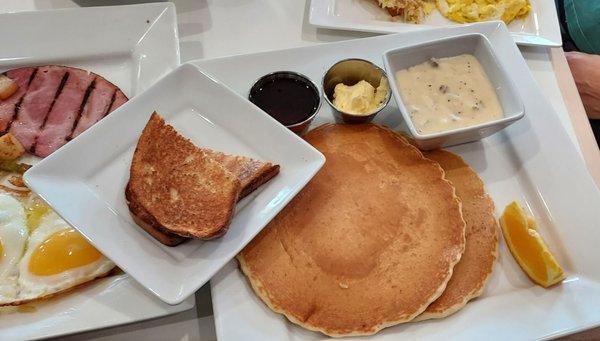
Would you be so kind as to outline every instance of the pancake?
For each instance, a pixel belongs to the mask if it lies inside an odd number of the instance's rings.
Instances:
[[[462,202],[462,210],[464,219],[466,223],[466,241],[465,250],[460,261],[454,268],[454,273],[442,295],[414,320],[423,320],[435,318],[442,318],[452,314],[465,306],[468,301],[481,295],[486,284],[491,275],[498,251],[497,224],[494,214],[494,203],[485,191],[484,184],[475,171],[470,168],[461,157],[443,150],[437,150],[423,153],[426,157],[439,163],[445,172],[446,179],[450,181],[456,189],[456,194]]]
[[[355,125],[328,124],[311,131],[304,138],[326,156],[326,164],[309,183],[261,232],[238,256],[241,268],[257,295],[274,311],[283,314],[291,321],[305,328],[332,336],[369,335],[383,328],[412,320],[442,293],[464,249],[465,239],[465,226],[459,201],[451,184],[444,179],[444,173],[437,163],[426,158],[404,138],[385,128],[373,124]]]

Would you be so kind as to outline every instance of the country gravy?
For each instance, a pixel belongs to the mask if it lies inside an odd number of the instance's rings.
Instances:
[[[498,119],[503,117],[502,109],[495,91],[482,66],[474,56],[469,54],[464,54],[459,56],[437,59],[433,59],[418,65],[396,72],[396,81],[403,101],[418,132],[427,134],[467,127]]]

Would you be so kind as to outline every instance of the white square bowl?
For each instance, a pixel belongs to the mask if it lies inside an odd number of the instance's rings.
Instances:
[[[27,185],[52,207],[61,216],[84,235],[92,244],[145,287],[169,304],[177,304],[192,294],[230,260],[295,196],[323,165],[325,158],[317,150],[245,99],[189,63],[181,66],[141,94],[137,96],[74,140],[27,171],[23,177]],[[163,246],[133,222],[124,197],[132,156],[139,137],[153,111],[157,111],[178,131],[197,145],[236,155],[242,155],[279,164],[282,168],[278,175],[239,203],[227,234],[220,238],[205,242],[193,240],[176,247]]]
[[[524,116],[524,107],[516,87],[501,60],[497,58],[489,41],[485,36],[479,33],[470,33],[390,50],[384,53],[384,63],[393,94],[404,120],[419,148],[426,150],[465,143],[481,139],[493,134],[520,119]],[[473,54],[481,64],[496,92],[503,111],[503,118],[468,127],[440,132],[425,134],[419,133],[413,123],[409,112],[404,104],[395,76],[397,71],[423,63],[432,58],[443,58],[456,56],[463,54]]]

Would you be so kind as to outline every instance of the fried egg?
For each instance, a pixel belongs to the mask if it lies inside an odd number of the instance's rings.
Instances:
[[[492,20],[502,20],[507,24],[517,18],[525,16],[530,12],[531,6],[528,0],[437,0],[437,6],[439,11],[447,18],[456,22],[463,23],[476,22]]]
[[[28,230],[26,224],[26,215],[23,207],[19,201],[7,194],[0,194],[0,302],[12,300],[16,298],[19,292],[18,285],[18,265],[28,238]]]
[[[41,209],[37,201],[33,210],[25,209],[22,203],[6,194],[0,194],[0,239],[2,247],[0,265],[0,305],[14,305],[49,296],[105,275],[116,266],[90,244],[87,240],[50,209]]]

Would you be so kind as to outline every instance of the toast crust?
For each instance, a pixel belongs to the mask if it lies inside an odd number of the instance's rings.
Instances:
[[[259,187],[267,182],[278,174],[280,169],[279,165],[272,165],[271,163],[267,163],[260,170],[242,189],[240,196],[240,200],[245,197],[251,193]]]
[[[207,149],[204,151],[214,160],[218,162],[226,169],[236,176],[240,180],[242,188],[240,195],[240,200],[246,196],[278,174],[279,170],[279,166],[266,162],[259,161],[245,156],[235,156]]]
[[[144,208],[137,204],[137,201],[134,196],[128,185],[125,192],[126,200],[134,222],[152,236],[163,244],[169,246],[176,246],[188,239],[173,233],[170,233],[161,226],[152,215],[147,212]]]

